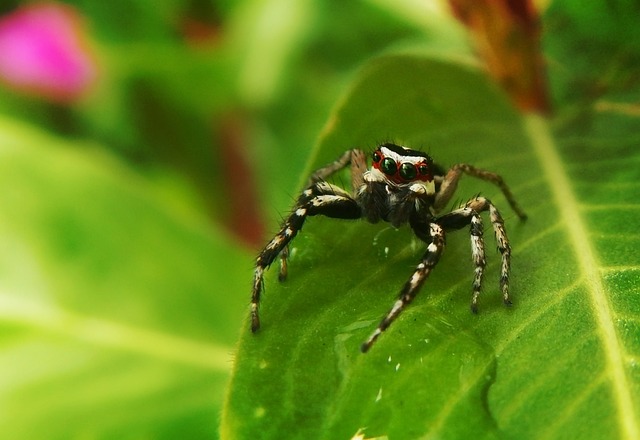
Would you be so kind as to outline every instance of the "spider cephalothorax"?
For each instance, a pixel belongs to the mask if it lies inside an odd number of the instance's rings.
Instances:
[[[375,169],[382,173],[381,178],[390,183],[401,184],[416,181],[428,182],[433,181],[433,161],[429,156],[422,152],[408,149],[387,143],[382,145],[372,153],[372,169],[368,173],[373,173]]]
[[[438,165],[425,153],[385,142],[371,154],[372,166],[367,170],[365,154],[359,149],[349,150],[337,160],[313,173],[306,188],[298,198],[292,212],[283,224],[281,229],[258,256],[254,276],[251,308],[252,330],[257,331],[260,325],[258,310],[264,272],[280,254],[281,260],[280,280],[285,279],[287,274],[288,245],[301,229],[307,216],[322,215],[333,218],[350,219],[366,218],[369,222],[387,221],[397,228],[407,223],[417,236],[427,244],[422,260],[402,289],[399,297],[373,333],[362,345],[362,351],[366,352],[379,336],[414,298],[438,261],[444,247],[445,232],[470,226],[472,255],[475,271],[472,288],[471,310],[476,312],[485,265],[485,258],[481,212],[488,211],[502,260],[501,267],[500,285],[504,303],[509,305],[509,276],[511,251],[501,215],[492,203],[484,197],[474,197],[461,207],[445,214],[438,214],[452,198],[462,173],[496,184],[502,191],[513,210],[523,220],[526,216],[499,175],[464,164],[456,164],[447,171]],[[326,177],[351,164],[352,193],[326,182]]]

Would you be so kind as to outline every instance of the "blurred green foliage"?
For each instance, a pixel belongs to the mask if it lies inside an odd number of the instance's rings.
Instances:
[[[117,0],[112,2],[70,1],[84,16],[90,32],[90,39],[101,70],[101,79],[96,90],[84,99],[69,106],[48,103],[0,89],[0,109],[5,113],[29,120],[42,127],[66,136],[95,140],[143,173],[154,176],[177,172],[196,188],[203,205],[214,219],[228,220],[234,193],[226,184],[229,164],[220,158],[229,134],[240,136],[240,156],[248,163],[251,182],[261,182],[257,189],[258,216],[266,209],[269,218],[288,207],[290,196],[282,195],[283,189],[295,186],[301,168],[330,109],[356,67],[374,53],[401,41],[430,41],[423,25],[427,20],[408,20],[401,1],[395,6],[365,2],[265,0],[215,2],[199,0],[150,2]]]

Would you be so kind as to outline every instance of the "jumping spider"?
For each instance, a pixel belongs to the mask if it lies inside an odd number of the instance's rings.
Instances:
[[[306,188],[298,198],[291,213],[275,236],[260,253],[256,261],[251,302],[251,328],[254,333],[261,327],[258,312],[264,272],[280,254],[281,259],[280,280],[285,279],[287,274],[288,245],[301,229],[307,217],[317,215],[343,219],[356,219],[365,218],[372,223],[385,221],[396,227],[408,223],[417,237],[427,244],[426,251],[409,280],[405,283],[397,300],[376,329],[361,346],[362,353],[368,351],[379,336],[414,298],[438,261],[445,245],[445,232],[457,230],[470,225],[472,259],[475,267],[472,291],[471,310],[476,313],[486,261],[483,238],[482,212],[488,211],[501,257],[500,286],[504,303],[509,306],[509,278],[511,250],[502,218],[496,207],[486,198],[478,196],[471,199],[463,206],[445,214],[438,215],[455,193],[458,182],[463,173],[497,185],[516,214],[523,220],[527,218],[500,175],[465,164],[456,164],[447,171],[436,163],[425,153],[385,142],[372,153],[372,167],[368,169],[363,151],[356,149],[348,150],[336,161],[316,171],[311,175]],[[326,178],[350,164],[353,193],[326,182]]]

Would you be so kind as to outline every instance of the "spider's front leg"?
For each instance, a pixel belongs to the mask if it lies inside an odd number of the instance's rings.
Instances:
[[[472,257],[475,267],[475,277],[472,285],[473,291],[471,306],[472,312],[477,313],[478,299],[480,294],[483,275],[486,264],[483,237],[483,224],[480,213],[489,211],[490,219],[493,227],[498,249],[502,257],[501,268],[500,285],[504,303],[510,306],[509,287],[509,279],[511,250],[504,225],[504,220],[495,206],[487,199],[483,197],[477,197],[468,201],[465,206],[442,216],[436,220],[446,231],[457,230],[469,224],[471,239]]]
[[[445,236],[443,228],[436,223],[429,223],[429,231],[430,243],[428,244],[427,249],[411,278],[406,282],[399,297],[389,311],[382,320],[377,328],[365,342],[360,346],[363,353],[368,351],[383,331],[385,331],[404,309],[415,297],[423,284],[431,272],[438,262],[445,245]]]
[[[360,172],[364,158],[360,150],[351,150],[329,165],[318,170],[312,174],[308,186],[298,198],[292,212],[282,225],[281,229],[260,253],[256,260],[252,290],[251,307],[251,328],[254,333],[260,328],[259,309],[260,298],[263,288],[265,271],[280,254],[282,258],[282,264],[279,275],[280,280],[285,279],[287,271],[286,258],[288,254],[288,245],[302,228],[307,216],[323,215],[328,217],[346,219],[357,219],[362,217],[361,209],[356,200],[346,191],[323,180],[348,164],[352,163],[352,175]],[[357,183],[359,178],[355,176],[351,179]]]
[[[511,262],[511,249],[507,235],[503,219],[497,208],[493,205],[491,201],[483,197],[477,197],[467,202],[465,206],[470,208],[479,213],[484,211],[488,211],[493,228],[498,250],[501,255],[500,287],[503,297],[503,301],[505,305],[511,305],[509,290],[509,278]]]

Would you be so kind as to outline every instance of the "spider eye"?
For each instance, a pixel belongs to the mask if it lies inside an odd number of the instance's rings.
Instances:
[[[401,164],[399,172],[400,176],[405,180],[411,180],[415,179],[417,175],[417,171],[415,165],[411,163],[407,162]]]
[[[379,163],[382,158],[382,157],[379,151],[374,151],[372,155],[372,159],[374,163]]]
[[[395,175],[397,171],[397,165],[395,161],[391,158],[387,157],[382,161],[380,169],[387,175]]]
[[[427,165],[423,163],[418,165],[418,172],[422,175],[428,175],[429,173],[429,169]]]

